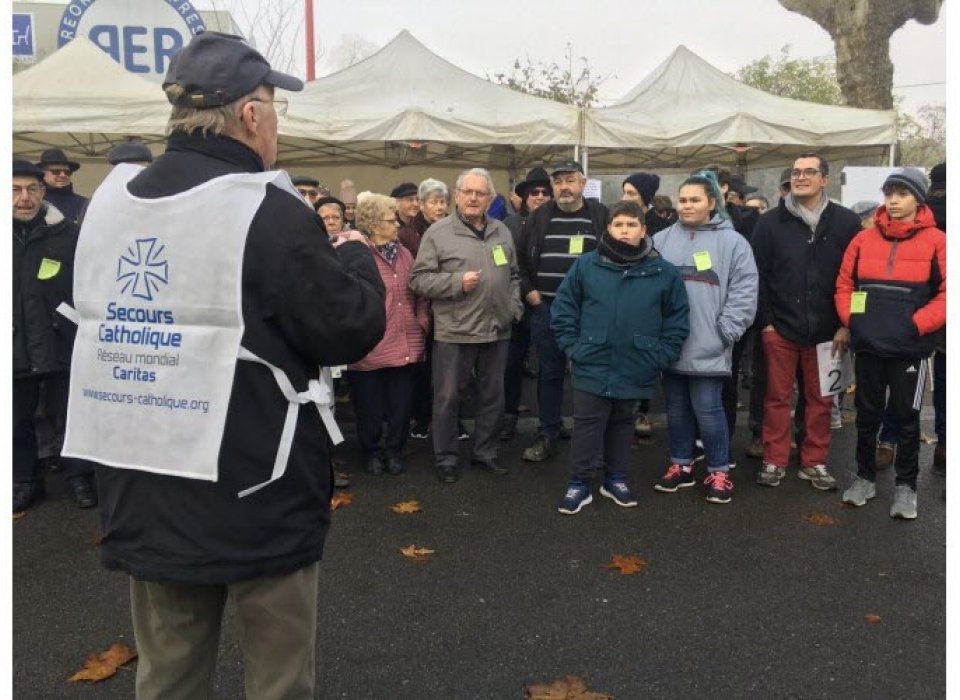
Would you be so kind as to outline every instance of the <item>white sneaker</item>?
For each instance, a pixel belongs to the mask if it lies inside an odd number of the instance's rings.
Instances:
[[[915,490],[904,484],[895,486],[894,498],[890,511],[891,518],[914,519],[917,517],[917,494]]]
[[[802,467],[798,472],[798,478],[805,480],[810,481],[812,486],[820,490],[835,490],[837,487],[835,478],[829,473],[824,465],[813,465],[815,466]]]
[[[876,497],[876,487],[875,483],[861,477],[857,476],[853,484],[842,494],[842,502],[848,504],[856,506],[864,506],[868,500]]]

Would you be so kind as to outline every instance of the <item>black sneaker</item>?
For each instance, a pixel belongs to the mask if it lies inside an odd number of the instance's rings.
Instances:
[[[430,424],[426,422],[414,421],[410,429],[410,433],[409,434],[411,438],[420,439],[427,439],[430,435]]]
[[[705,480],[704,483],[707,487],[706,501],[713,503],[725,504],[730,502],[732,497],[732,493],[734,486],[727,472],[723,471],[712,472]]]
[[[680,488],[684,488],[693,486],[697,482],[691,471],[687,471],[683,469],[682,465],[676,464],[671,464],[665,473],[654,487],[656,491],[671,493],[675,492]]]
[[[555,443],[547,437],[543,435],[538,435],[534,443],[523,451],[522,456],[523,461],[542,462],[552,456],[555,450]]]

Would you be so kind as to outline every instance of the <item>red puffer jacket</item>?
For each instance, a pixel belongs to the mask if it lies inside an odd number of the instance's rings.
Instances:
[[[935,341],[934,333],[946,324],[946,236],[936,227],[932,211],[925,205],[921,205],[913,222],[892,220],[883,205],[877,210],[874,227],[861,232],[855,237],[846,250],[837,281],[836,304],[841,321],[851,329],[853,351],[870,353],[883,357],[922,358],[932,354]],[[860,304],[853,297],[854,291],[866,293],[863,312],[851,312]]]

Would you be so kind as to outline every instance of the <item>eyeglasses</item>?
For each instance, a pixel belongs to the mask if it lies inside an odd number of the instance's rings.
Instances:
[[[54,175],[70,175],[73,171],[68,167],[48,167],[44,170]]]
[[[286,116],[289,104],[287,98],[276,98],[271,100],[262,98],[251,98],[246,102],[251,102],[272,103],[274,106],[278,116],[282,117]]]
[[[34,195],[39,194],[41,189],[39,185],[34,184],[25,187],[16,185],[12,185],[13,195],[14,197],[18,197],[25,192],[30,195]]]
[[[802,170],[796,169],[791,170],[790,174],[792,179],[799,179],[800,177],[811,178],[820,173],[821,172],[819,169],[811,168],[807,168]]]
[[[534,188],[528,191],[528,196],[552,196],[552,191],[545,188]]]
[[[462,190],[458,190],[461,194],[468,198],[474,197],[481,198],[481,199],[489,196],[489,191],[479,190],[471,190],[473,189],[464,190],[460,189]]]
[[[383,223],[390,223],[400,227],[401,223],[396,219],[384,219],[380,221]]]

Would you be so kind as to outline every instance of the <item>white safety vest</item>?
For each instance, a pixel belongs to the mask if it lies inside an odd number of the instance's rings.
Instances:
[[[343,439],[331,413],[334,400],[329,368],[321,368],[320,379],[310,381],[307,392],[297,392],[284,372],[240,346],[244,328],[241,301],[241,275],[244,249],[250,226],[270,183],[297,195],[288,175],[282,171],[221,176],[174,196],[146,200],[131,195],[125,187],[142,167],[128,164],[117,166],[98,189],[87,210],[76,250],[74,277],[74,310],[61,304],[61,311],[77,323],[78,329],[73,353],[64,456],[92,460],[108,466],[211,481],[218,480],[218,461],[237,360],[261,363],[270,369],[289,405],[270,480],[240,491],[241,498],[283,476],[292,446],[300,404],[316,402],[329,435],[336,445]]]

